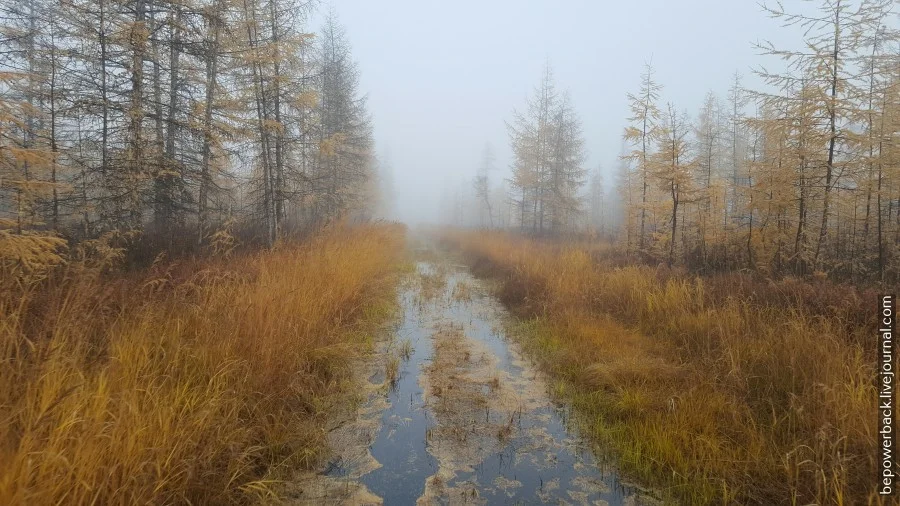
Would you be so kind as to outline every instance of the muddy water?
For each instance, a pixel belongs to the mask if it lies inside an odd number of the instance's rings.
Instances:
[[[382,349],[362,396],[367,399],[355,418],[338,426],[328,435],[336,454],[325,472],[300,484],[300,503],[363,504],[656,504],[648,495],[621,483],[614,470],[601,465],[570,425],[567,408],[550,402],[546,381],[503,333],[502,322],[506,316],[501,306],[462,265],[420,262],[399,295],[403,314],[394,341]],[[398,374],[390,378],[388,362],[399,360]],[[405,341],[412,346],[408,358],[403,351]]]
[[[396,354],[402,359],[398,379],[388,382],[387,396],[390,406],[382,413],[380,430],[370,448],[372,456],[381,464],[379,468],[363,476],[361,481],[387,504],[414,504],[424,491],[426,479],[437,470],[437,463],[433,456],[427,452],[426,431],[434,422],[426,408],[423,390],[418,381],[420,369],[431,357],[432,349],[426,312],[418,310],[421,292],[420,287],[411,285],[401,293],[402,320],[394,342],[401,343],[408,340],[413,350],[408,359],[400,357],[399,346]],[[382,370],[377,376],[385,377]],[[419,264],[420,272],[425,267]]]

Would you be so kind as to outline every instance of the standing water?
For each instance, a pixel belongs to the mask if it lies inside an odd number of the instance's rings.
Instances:
[[[370,378],[370,395],[356,420],[340,427],[331,438],[338,454],[318,480],[304,484],[300,502],[343,504],[581,504],[632,504],[656,502],[620,482],[614,470],[604,469],[568,422],[568,410],[551,402],[545,381],[504,335],[501,324],[506,316],[501,306],[463,266],[421,262],[398,296],[403,315],[395,338],[384,354],[384,366]]]

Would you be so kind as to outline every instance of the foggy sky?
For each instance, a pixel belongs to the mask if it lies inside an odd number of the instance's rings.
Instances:
[[[664,86],[660,104],[670,101],[695,118],[706,92],[712,90],[725,99],[734,71],[740,71],[749,87],[760,81],[750,71],[761,63],[778,65],[772,58],[759,56],[752,42],[766,39],[795,48],[803,34],[768,17],[754,0],[634,0],[630,1],[520,0],[333,0],[321,10],[332,8],[343,25],[360,70],[360,91],[367,94],[379,156],[388,151],[394,172],[397,217],[412,224],[437,220],[442,190],[472,179],[486,141],[493,146],[499,169],[490,175],[494,183],[507,176],[511,157],[505,121],[510,120],[514,109],[525,110],[526,100],[539,83],[544,63],[551,63],[559,91],[568,90],[582,123],[589,170],[602,164],[608,187],[622,146],[622,132],[629,116],[626,94],[637,91],[644,63],[652,60],[656,80]],[[802,2],[789,0],[783,2],[789,11]]]

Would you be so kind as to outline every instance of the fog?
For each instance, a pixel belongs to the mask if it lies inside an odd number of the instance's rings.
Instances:
[[[757,85],[751,69],[762,63],[778,65],[774,59],[760,56],[755,41],[771,40],[778,45],[796,46],[803,34],[797,29],[785,29],[766,15],[755,1],[686,0],[682,1],[650,0],[627,2],[568,1],[501,1],[335,0],[321,10],[333,9],[344,26],[360,71],[360,90],[367,94],[379,155],[392,166],[396,196],[395,217],[410,223],[437,221],[443,191],[472,179],[485,143],[492,144],[498,169],[490,175],[494,183],[507,176],[511,155],[505,123],[516,108],[524,109],[527,98],[538,84],[545,64],[551,65],[559,91],[568,90],[582,123],[589,170],[602,165],[608,182],[622,147],[622,133],[628,117],[626,94],[637,91],[644,64],[652,61],[657,81],[664,86],[660,104],[670,101],[693,116],[710,89],[724,98],[736,70],[743,75],[745,86]]]

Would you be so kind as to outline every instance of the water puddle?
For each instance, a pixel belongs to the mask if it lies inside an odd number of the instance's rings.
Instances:
[[[423,391],[418,382],[418,377],[422,364],[429,360],[433,351],[424,312],[418,309],[419,290],[415,286],[405,289],[401,294],[402,320],[394,343],[402,343],[408,340],[412,348],[411,356],[400,363],[398,379],[388,386],[389,408],[384,410],[381,420],[381,427],[370,449],[372,456],[381,464],[379,468],[363,476],[361,480],[372,492],[382,498],[385,504],[414,504],[424,491],[426,479],[437,470],[437,462],[426,450],[426,431],[430,425],[429,414],[424,405]]]
[[[647,504],[656,502],[638,490],[620,483],[614,469],[604,467],[572,429],[566,407],[552,404],[544,378],[520,354],[516,345],[503,336],[504,309],[463,266],[418,262],[415,273],[399,294],[402,314],[394,341],[379,355],[385,358],[373,368],[360,415],[328,435],[337,456],[322,474],[301,484],[300,502],[340,504],[510,504],[531,503],[572,504]]]

